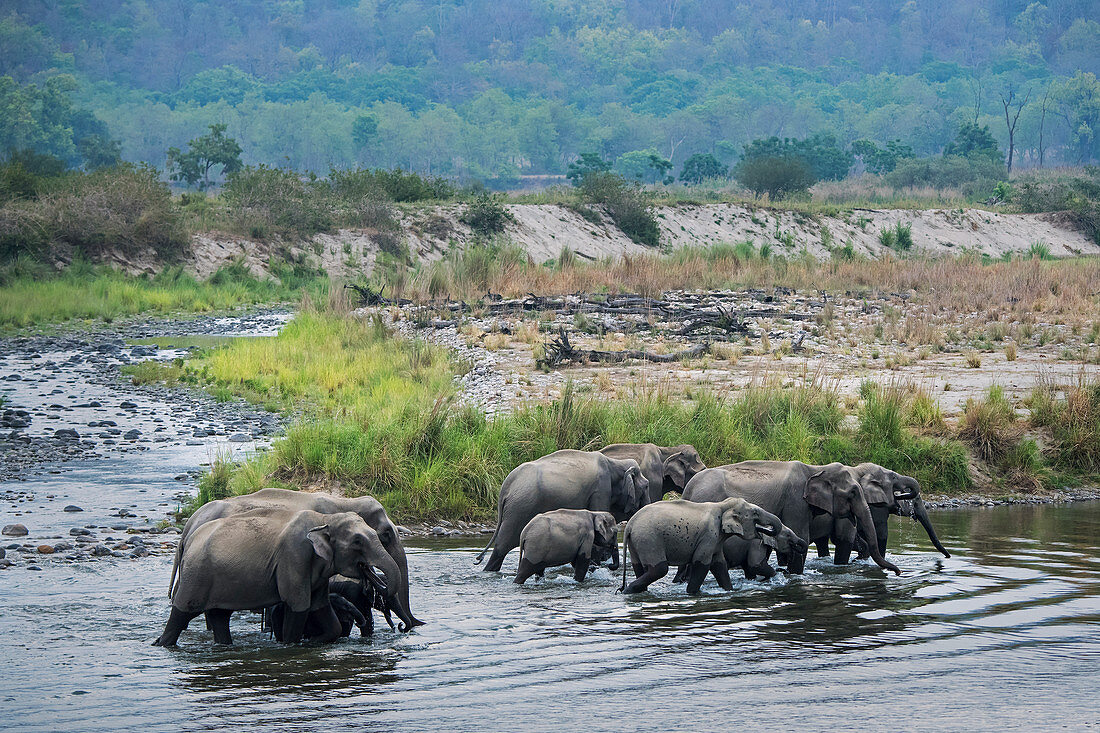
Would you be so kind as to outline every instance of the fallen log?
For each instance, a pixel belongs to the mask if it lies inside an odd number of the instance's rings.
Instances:
[[[570,343],[568,334],[563,328],[559,328],[558,335],[544,345],[544,356],[536,361],[538,365],[553,368],[565,362],[588,362],[617,363],[629,360],[637,360],[661,363],[667,363],[700,356],[710,348],[708,343],[696,344],[684,350],[668,354],[657,354],[640,350],[606,351],[590,349],[577,349]]]

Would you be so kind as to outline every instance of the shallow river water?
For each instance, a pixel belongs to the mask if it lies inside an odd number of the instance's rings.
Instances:
[[[652,593],[629,599],[613,593],[619,582],[605,568],[578,586],[564,573],[518,588],[504,575],[482,573],[472,565],[475,539],[413,542],[414,609],[428,624],[407,635],[385,631],[330,646],[281,647],[269,640],[247,613],[234,617],[235,647],[214,648],[200,620],[184,633],[178,650],[150,647],[167,616],[168,557],[69,565],[44,563],[42,572],[8,571],[0,576],[0,729],[61,731],[270,729],[545,730],[716,730],[739,726],[825,727],[920,730],[1055,729],[1096,727],[1100,718],[1100,503],[1058,506],[999,507],[938,512],[933,516],[945,544],[958,552],[946,561],[931,552],[915,524],[898,522],[892,559],[905,571],[897,579],[863,563],[837,569],[824,560],[812,561],[805,576],[762,583],[742,581],[728,594],[709,581],[701,597],[691,598],[665,580]]]
[[[869,730],[1048,730],[1100,728],[1100,502],[1067,505],[986,507],[934,512],[933,519],[952,559],[933,553],[917,524],[895,518],[890,557],[905,571],[897,578],[863,562],[839,569],[826,560],[810,561],[805,575],[761,583],[742,580],[728,593],[709,581],[694,599],[665,579],[638,597],[615,595],[620,579],[603,569],[578,586],[565,570],[517,588],[508,575],[482,573],[472,559],[485,538],[409,539],[413,612],[428,624],[406,635],[379,629],[371,640],[354,637],[334,645],[282,647],[263,634],[251,613],[233,617],[234,647],[215,647],[199,619],[184,633],[176,650],[151,647],[167,619],[170,554],[67,559],[34,552],[38,543],[69,540],[69,529],[89,527],[100,543],[117,547],[129,530],[147,530],[175,506],[185,478],[220,451],[253,451],[256,442],[227,443],[238,418],[186,402],[182,407],[163,391],[137,392],[112,379],[91,379],[87,362],[51,373],[29,365],[25,352],[14,352],[0,363],[4,392],[36,416],[30,430],[47,439],[56,428],[79,427],[83,437],[89,417],[76,403],[95,397],[123,429],[140,428],[142,438],[112,446],[106,438],[87,459],[40,466],[15,480],[0,481],[0,524],[26,523],[31,535],[0,540],[15,565],[0,572],[0,731],[372,730],[607,731],[864,729]],[[59,392],[76,406],[53,409]],[[170,536],[143,534],[154,548]],[[137,404],[128,412],[117,407],[124,398]],[[228,323],[224,330],[240,334],[241,323]],[[515,571],[515,551],[504,568]],[[85,511],[65,513],[70,502]]]

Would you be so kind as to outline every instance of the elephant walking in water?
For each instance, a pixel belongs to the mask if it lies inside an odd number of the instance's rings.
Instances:
[[[295,643],[301,639],[311,614],[320,626],[318,640],[333,641],[341,632],[340,623],[330,604],[329,578],[337,573],[361,579],[388,597],[401,619],[409,617],[395,596],[401,580],[399,567],[381,545],[376,532],[355,513],[327,514],[305,511],[248,513],[212,520],[194,531],[180,562],[178,584],[174,592],[170,617],[155,645],[173,647],[192,619],[205,612],[217,643],[232,644],[228,622],[233,611],[261,609],[285,603],[281,635],[283,642]],[[382,579],[376,574],[374,567],[381,569]]]
[[[496,531],[474,562],[480,562],[491,546],[493,551],[485,566],[485,571],[499,571],[506,555],[520,545],[520,534],[529,521],[540,513],[561,509],[583,509],[611,513],[617,521],[630,517],[645,503],[649,486],[636,461],[613,459],[599,452],[560,450],[538,459],[524,463],[512,470],[503,483],[498,500]]]
[[[682,492],[688,481],[697,473],[706,468],[695,448],[687,444],[669,447],[664,447],[649,443],[639,444],[619,443],[609,445],[599,450],[603,454],[616,459],[632,459],[638,462],[643,474],[649,482],[648,499],[645,503],[653,503],[661,500],[666,492]]]
[[[384,548],[400,569],[401,577],[396,589],[397,595],[407,614],[406,629],[424,624],[412,615],[409,597],[410,582],[407,558],[396,527],[377,500],[368,496],[347,498],[325,493],[304,492],[275,488],[266,488],[256,492],[209,502],[198,509],[188,520],[183,529],[177,549],[172,571],[169,596],[173,597],[175,581],[180,562],[193,533],[205,524],[213,520],[245,513],[310,510],[325,514],[353,512],[361,517],[377,534]]]
[[[772,525],[764,523],[764,513],[761,508],[741,499],[729,498],[719,502],[698,503],[684,500],[663,501],[643,507],[627,524],[623,537],[624,555],[623,585],[620,589],[624,594],[642,592],[652,583],[667,575],[670,565],[688,566],[688,594],[696,594],[709,571],[723,589],[733,590],[723,549],[725,541],[734,536],[750,541],[774,531]],[[626,563],[629,557],[636,578],[630,585],[626,584]]]
[[[700,472],[688,483],[683,495],[685,499],[701,502],[714,502],[730,497],[742,498],[775,515],[805,542],[811,543],[822,537],[829,537],[840,520],[850,520],[853,528],[872,538],[876,536],[875,524],[858,478],[854,470],[837,462],[819,467],[795,461],[746,461]],[[883,557],[876,542],[870,542],[870,554],[875,563],[900,575],[900,569]]]
[[[515,583],[522,584],[533,574],[542,577],[545,569],[566,564],[573,565],[575,581],[579,582],[585,578],[591,562],[602,552],[612,556],[612,569],[618,569],[617,523],[611,513],[568,509],[561,509],[536,515],[522,530],[520,538],[520,558]]]

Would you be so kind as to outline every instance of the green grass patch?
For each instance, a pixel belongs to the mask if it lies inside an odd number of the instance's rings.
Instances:
[[[202,313],[222,311],[244,306],[297,299],[304,290],[321,292],[326,285],[318,276],[303,284],[300,272],[288,270],[286,280],[261,280],[252,276],[242,265],[228,265],[204,281],[198,281],[178,268],[168,268],[153,277],[134,277],[106,268],[97,268],[78,261],[61,273],[53,275],[13,268],[0,273],[0,329],[13,329],[81,319],[99,319],[106,322],[139,314],[162,315],[177,313]]]
[[[786,389],[765,384],[726,394],[702,393],[685,402],[658,392],[641,394],[632,400],[610,401],[579,397],[569,385],[561,397],[547,404],[529,404],[494,419],[456,401],[452,376],[461,369],[439,348],[392,335],[379,320],[354,319],[304,310],[277,337],[234,340],[180,366],[161,365],[165,378],[201,386],[220,398],[240,397],[302,415],[267,452],[229,470],[215,466],[195,502],[203,502],[221,492],[244,493],[268,486],[340,486],[347,494],[373,494],[395,515],[405,520],[438,517],[484,519],[492,516],[500,483],[514,466],[562,448],[595,449],[614,442],[692,443],[710,466],[751,459],[802,460],[811,463],[877,461],[917,475],[929,491],[946,492],[970,489],[966,451],[960,443],[914,436],[903,424],[905,411],[878,400],[864,409],[858,431],[843,428],[844,411],[836,394],[813,383]]]

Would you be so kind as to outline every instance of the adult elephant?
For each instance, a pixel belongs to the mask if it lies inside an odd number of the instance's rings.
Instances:
[[[682,498],[699,502],[714,502],[729,497],[739,497],[759,506],[775,515],[807,543],[815,542],[821,536],[830,536],[837,520],[852,518],[855,526],[868,537],[875,537],[875,525],[857,476],[852,469],[839,463],[817,466],[795,461],[747,461],[701,471],[687,485]],[[880,567],[901,574],[897,566],[884,559],[876,543],[871,543],[871,557]]]
[[[493,550],[484,571],[499,571],[508,552],[519,546],[521,532],[528,522],[538,514],[559,509],[585,509],[601,512],[610,512],[618,522],[630,517],[647,501],[649,485],[637,462],[632,459],[614,459],[599,452],[560,450],[541,458],[521,464],[511,471],[503,482],[498,501],[496,531],[474,562],[480,563],[490,546]]]
[[[377,534],[384,548],[400,569],[401,577],[397,589],[397,596],[408,615],[408,628],[424,624],[412,615],[409,599],[409,575],[407,558],[396,527],[377,500],[368,496],[347,498],[325,493],[304,492],[277,488],[266,488],[252,493],[209,502],[198,509],[188,520],[183,529],[177,549],[171,575],[169,596],[173,598],[178,567],[192,533],[205,524],[216,519],[243,513],[262,511],[277,512],[309,510],[325,514],[352,512],[361,517]]]
[[[697,473],[706,469],[696,449],[689,444],[667,447],[658,446],[651,443],[636,444],[626,443],[619,443],[606,446],[599,451],[603,454],[616,459],[633,459],[638,463],[643,474],[649,482],[648,503],[660,501],[666,492],[673,491],[677,493],[682,492],[688,481]]]
[[[875,527],[875,540],[880,554],[886,555],[889,532],[889,518],[891,514],[910,517],[924,528],[933,546],[947,558],[951,556],[938,537],[928,515],[927,509],[920,495],[920,485],[916,478],[895,472],[875,463],[862,463],[852,467],[858,477],[870,510]],[[849,518],[836,521],[831,537],[835,544],[834,562],[841,564],[848,562],[853,546],[860,546],[854,524]],[[819,556],[828,556],[828,536],[816,540]],[[865,545],[859,555],[865,558],[870,552]]]
[[[395,594],[401,579],[400,569],[381,544],[376,532],[355,513],[324,514],[307,510],[246,513],[211,520],[193,531],[182,557],[169,620],[155,646],[175,646],[179,636],[193,618],[205,612],[217,643],[232,644],[229,628],[230,615],[237,610],[253,610],[285,603],[281,637],[286,644],[301,641],[308,618],[316,619],[320,627],[315,637],[322,642],[337,639],[342,629],[330,602],[329,579],[336,573],[359,578],[387,596],[398,615],[408,623],[409,616]],[[381,570],[381,579],[373,569]]]

